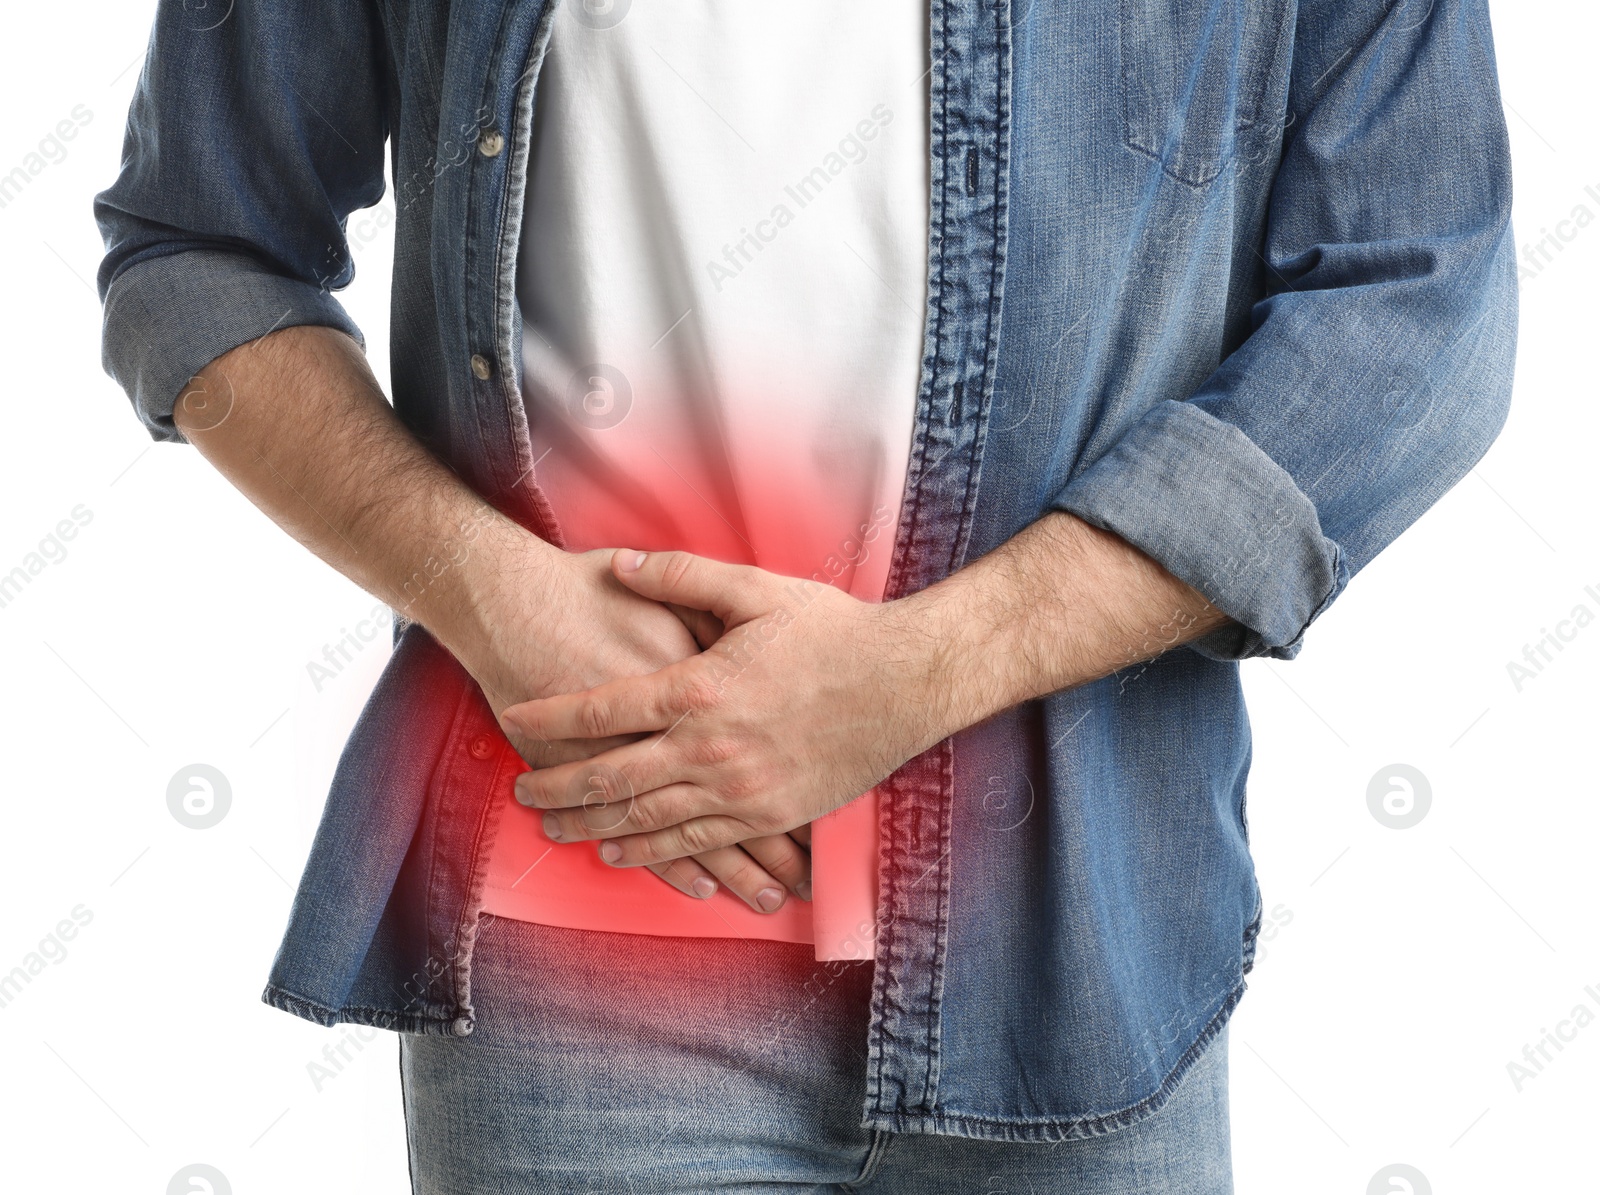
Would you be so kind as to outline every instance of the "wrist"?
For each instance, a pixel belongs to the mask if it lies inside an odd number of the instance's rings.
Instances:
[[[896,691],[926,734],[920,750],[986,719],[1009,705],[1007,680],[999,665],[1006,651],[986,619],[974,615],[970,579],[960,572],[935,586],[882,605],[879,613],[885,627],[886,654],[897,663]]]
[[[439,546],[403,584],[404,613],[422,623],[480,681],[486,679],[495,661],[504,657],[497,645],[509,628],[511,601],[526,609],[529,591],[549,587],[551,576],[565,554],[487,505],[458,521]]]
[[[889,604],[923,650],[913,691],[945,735],[957,733],[1019,703],[1093,678],[1091,637],[1082,617],[1074,617],[1071,578],[1081,580],[1094,572],[1087,537],[1094,530],[1067,515],[1048,515],[993,552],[930,587]]]

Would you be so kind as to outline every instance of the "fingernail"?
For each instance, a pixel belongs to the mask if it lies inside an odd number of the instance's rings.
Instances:
[[[809,901],[812,899],[812,882],[808,879],[799,883],[796,887],[796,893],[802,900]]]
[[[514,784],[514,795],[516,800],[525,807],[531,807],[533,804],[533,796],[531,790],[520,783]]]
[[[647,557],[647,553],[641,551],[622,556],[618,564],[619,570],[623,572],[633,572],[641,568]]]
[[[559,842],[562,838],[562,829],[560,821],[554,813],[546,813],[542,820],[542,825],[545,835],[552,840]]]
[[[766,888],[757,893],[756,902],[762,911],[770,913],[779,908],[783,902],[783,893],[775,888]]]
[[[604,842],[599,848],[600,859],[609,864],[615,864],[622,858],[622,850],[615,842]]]
[[[714,895],[717,889],[716,882],[706,877],[699,877],[692,882],[691,887],[695,895],[702,899],[706,899]]]

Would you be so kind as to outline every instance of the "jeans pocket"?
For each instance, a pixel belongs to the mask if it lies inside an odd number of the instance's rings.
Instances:
[[[1223,172],[1256,126],[1272,123],[1262,119],[1265,93],[1293,7],[1293,0],[1119,0],[1122,102],[1127,146],[1157,161],[1169,176],[1193,188],[1205,188]]]

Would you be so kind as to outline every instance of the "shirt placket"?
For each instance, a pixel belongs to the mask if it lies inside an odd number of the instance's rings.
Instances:
[[[930,15],[930,215],[927,325],[912,454],[886,596],[891,599],[924,588],[962,566],[969,545],[997,355],[1006,234],[1012,12],[1008,0],[959,6],[934,0]],[[879,948],[868,1037],[869,1061],[864,1121],[871,1126],[898,1132],[936,1113],[939,1068],[940,1018],[948,918],[954,750],[948,739],[902,767],[879,788],[884,798],[880,852]]]

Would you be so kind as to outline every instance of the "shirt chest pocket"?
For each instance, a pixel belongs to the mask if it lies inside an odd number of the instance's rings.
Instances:
[[[1292,9],[1292,0],[1118,0],[1121,60],[1120,80],[1126,141],[1131,148],[1159,162],[1167,174],[1190,187],[1203,188],[1220,175],[1243,146],[1266,134],[1275,123],[1263,109],[1268,83]]]

